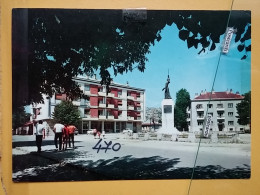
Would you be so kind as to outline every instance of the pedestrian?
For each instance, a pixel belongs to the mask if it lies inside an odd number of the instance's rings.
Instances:
[[[97,131],[97,134],[100,140],[101,132],[99,131]]]
[[[41,120],[40,120],[38,125],[36,125],[36,140],[37,152],[39,153],[41,152],[42,140],[43,139],[45,138],[45,127],[42,123],[44,122]]]
[[[65,126],[64,124],[65,128],[64,126],[62,134],[63,144],[63,148],[62,146],[63,150],[65,150],[67,149],[67,145],[69,138],[69,131],[66,124]]]
[[[58,150],[58,146],[57,141],[59,138],[59,152],[62,148],[62,133],[65,126],[63,124],[57,123],[54,125],[54,129],[53,130],[55,134],[54,141],[56,149]]]
[[[96,139],[97,131],[96,127],[93,131],[94,139]]]
[[[71,147],[71,141],[72,143],[72,147],[74,148],[75,147],[74,144],[74,135],[77,128],[73,125],[68,125],[70,126],[67,126],[69,137],[69,147]]]

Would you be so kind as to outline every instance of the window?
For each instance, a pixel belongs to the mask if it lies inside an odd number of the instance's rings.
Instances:
[[[217,108],[223,108],[223,104],[217,104]]]
[[[204,125],[203,124],[203,122],[198,122],[198,126]]]
[[[197,104],[196,107],[196,109],[202,109],[203,107],[203,105],[201,104]]]
[[[85,115],[90,115],[90,109],[85,109],[84,112]]]
[[[199,113],[198,116],[198,118],[204,118],[204,113]]]
[[[208,106],[207,104],[208,108],[213,108],[213,104],[208,104]]]
[[[228,121],[228,125],[234,125],[234,121]]]
[[[90,86],[88,85],[84,85],[84,90],[86,91],[90,91]]]
[[[211,112],[209,112],[208,115],[211,115],[213,118],[213,113]]]
[[[229,117],[233,116],[233,112],[228,112],[228,116],[231,116]]]
[[[229,128],[230,131],[233,131],[233,128]]]
[[[233,103],[228,103],[228,108],[233,108]]]
[[[99,110],[98,113],[99,116],[105,116],[105,114],[104,110]]]

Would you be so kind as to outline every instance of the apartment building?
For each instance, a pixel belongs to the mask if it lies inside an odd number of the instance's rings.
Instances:
[[[79,127],[79,132],[84,133],[89,130],[96,128],[101,131],[110,132],[120,132],[125,129],[128,128],[136,132],[141,131],[142,127],[142,123],[145,119],[145,90],[143,89],[132,87],[127,84],[119,84],[112,82],[110,86],[110,90],[108,93],[105,86],[101,86],[100,81],[94,78],[80,78],[78,77],[74,79],[79,85],[81,89],[85,94],[89,96],[89,100],[80,99],[73,101],[73,104],[79,108],[81,116],[81,123]],[[55,94],[54,96],[48,99],[44,97],[44,104],[38,104],[33,106],[31,110],[37,113],[34,119],[38,120],[42,119],[44,120],[52,118],[52,114],[56,105],[66,98],[66,96],[62,94]]]
[[[242,101],[244,97],[238,93],[233,93],[231,89],[230,91],[220,92],[206,92],[207,91],[202,92],[194,98],[191,102],[191,109],[187,110],[187,114],[188,116],[187,120],[190,126],[190,131],[199,131],[203,129],[203,124],[206,114],[211,115],[211,122],[210,131],[222,131],[229,132],[236,131],[236,132],[240,131],[244,131],[245,127],[237,123],[237,112],[236,105]]]

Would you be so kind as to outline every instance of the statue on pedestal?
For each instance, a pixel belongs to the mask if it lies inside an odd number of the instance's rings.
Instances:
[[[172,99],[170,93],[168,85],[169,85],[170,81],[169,74],[168,75],[167,81],[165,85],[165,87],[161,90],[163,91],[164,89],[165,93],[164,92],[165,95],[164,99]]]

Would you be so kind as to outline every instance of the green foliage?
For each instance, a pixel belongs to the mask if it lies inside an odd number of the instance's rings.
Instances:
[[[38,103],[43,100],[42,93],[51,96],[63,89],[69,99],[86,98],[80,89],[78,85],[73,82],[73,77],[80,75],[93,75],[97,70],[102,78],[101,83],[109,86],[113,76],[119,74],[123,74],[136,68],[140,71],[144,72],[146,62],[148,61],[147,56],[150,52],[150,47],[161,40],[161,32],[166,25],[171,26],[174,22],[179,30],[179,38],[187,43],[187,47],[199,49],[199,54],[208,50],[211,51],[215,49],[217,43],[220,43],[220,38],[225,32],[230,11],[159,11],[151,10],[147,11],[147,20],[140,22],[123,21],[122,10],[88,10],[76,9],[72,10],[60,9],[13,9],[12,41],[13,65],[13,97],[20,97],[18,98],[13,98],[13,108],[33,103]],[[237,29],[235,41],[239,41],[241,45],[237,50],[247,52],[251,50],[251,45],[246,45],[246,40],[251,39],[250,26],[250,12],[242,11],[232,11],[230,16],[229,25]],[[243,60],[248,56],[244,55]]]
[[[244,94],[244,98],[241,102],[237,104],[236,109],[237,107],[237,111],[238,117],[237,115],[238,121],[238,123],[241,125],[246,125],[251,124],[251,91],[249,92]]]
[[[80,113],[77,107],[73,105],[74,104],[70,101],[63,101],[59,104],[57,104],[52,115],[53,115],[54,120],[55,120],[63,124],[71,124],[76,125],[79,123],[80,119]]]
[[[31,114],[25,112],[25,110],[23,106],[22,106],[18,108],[17,108],[15,112],[13,112],[12,117],[12,125],[13,129],[15,129],[22,126],[27,122],[31,120],[30,119]]]
[[[186,111],[187,107],[190,107],[190,101],[191,103],[190,96],[189,92],[185,89],[180,89],[176,94],[176,101],[174,109],[174,123],[177,129],[180,130],[188,130],[187,116]]]

